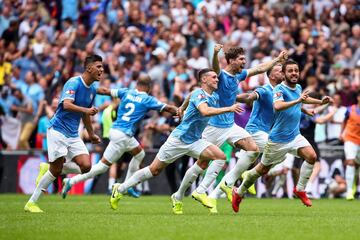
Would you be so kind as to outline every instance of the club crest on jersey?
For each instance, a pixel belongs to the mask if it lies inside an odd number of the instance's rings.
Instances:
[[[71,95],[75,94],[75,91],[73,90],[68,90],[64,93]]]
[[[91,92],[90,96],[90,99],[93,99],[93,94]]]

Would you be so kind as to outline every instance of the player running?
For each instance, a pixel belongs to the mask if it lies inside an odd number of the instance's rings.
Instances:
[[[133,157],[129,164],[126,179],[128,179],[137,171],[145,156],[145,152],[138,142],[134,137],[135,132],[138,125],[148,111],[152,110],[163,111],[167,111],[175,115],[177,112],[177,107],[166,104],[149,95],[152,85],[150,77],[146,74],[142,74],[137,81],[136,89],[134,90],[125,88],[117,89],[98,88],[97,93],[105,95],[110,95],[115,98],[118,98],[122,101],[118,107],[118,113],[117,118],[113,124],[109,134],[110,142],[106,149],[100,162],[94,165],[88,173],[79,175],[72,178],[65,178],[63,181],[63,188],[62,195],[64,199],[68,192],[74,184],[84,181],[106,172],[110,167],[114,163],[126,152],[130,153]]]
[[[298,84],[299,78],[299,69],[298,65],[295,61],[289,60],[283,65],[282,69],[285,75],[285,81],[274,88],[273,93],[274,100],[273,105],[275,112],[274,124],[269,135],[269,140],[264,149],[263,155],[260,163],[246,173],[244,180],[239,188],[233,188],[232,195],[232,206],[234,211],[238,212],[240,203],[247,189],[261,176],[267,173],[271,167],[283,161],[287,153],[291,153],[305,159],[300,171],[300,178],[293,192],[307,206],[312,206],[311,202],[306,195],[305,188],[311,174],[317,157],[315,152],[310,144],[300,133],[301,103],[316,104],[326,104],[330,102],[331,98],[327,96],[320,100],[308,97],[308,91],[302,93],[302,87]]]
[[[281,64],[277,64],[266,72],[270,82],[270,83],[260,87],[250,93],[239,94],[236,101],[247,102],[253,102],[253,108],[248,122],[245,128],[246,131],[250,133],[259,149],[259,152],[263,152],[265,146],[268,140],[268,134],[272,126],[274,117],[274,112],[272,104],[274,86],[275,87],[283,81],[284,77]],[[209,209],[211,213],[217,213],[216,202],[221,195],[223,191],[225,192],[229,201],[232,202],[232,188],[243,172],[244,172],[251,166],[252,162],[239,159],[233,169],[225,175],[223,179],[209,196],[209,200],[213,203],[214,207]],[[247,151],[241,150],[240,155],[245,155]],[[252,194],[256,194],[255,190],[254,188]],[[250,158],[244,158],[247,160]]]
[[[223,46],[217,43],[214,48],[213,67],[218,75],[219,81],[219,86],[216,92],[219,96],[219,101],[220,107],[225,107],[230,106],[236,102],[236,97],[239,90],[239,83],[247,78],[267,71],[278,63],[284,61],[287,57],[287,52],[283,51],[273,60],[259,65],[250,69],[244,69],[246,61],[244,49],[240,47],[234,47],[225,51],[225,57],[228,65],[221,71],[218,60],[218,54]],[[259,154],[259,149],[249,133],[244,129],[234,124],[234,113],[230,112],[224,114],[218,115],[211,118],[208,125],[204,131],[203,135],[203,139],[217,146],[221,146],[226,141],[235,147],[239,148],[244,150],[238,160],[251,164],[255,161]],[[223,167],[225,162],[221,160],[216,159],[210,165],[203,180],[197,188],[192,194],[193,198],[209,208],[214,206],[206,195],[206,191],[216,178]],[[181,200],[184,194],[176,194],[177,200]]]
[[[78,130],[81,117],[86,128],[92,143],[100,143],[100,138],[94,133],[91,122],[90,116],[95,115],[98,111],[93,105],[94,99],[96,94],[96,90],[93,83],[100,80],[104,71],[101,57],[97,55],[86,56],[84,66],[85,70],[82,75],[70,78],[64,86],[58,106],[55,114],[50,121],[50,126],[47,130],[48,156],[50,164],[41,165],[39,175],[43,175],[39,180],[38,184],[34,192],[24,208],[25,212],[38,213],[43,212],[36,204],[42,192],[42,189],[47,189],[50,184],[61,174],[74,173],[85,173],[90,170],[91,164],[88,151],[84,143],[79,136]]]
[[[238,104],[234,104],[229,107],[217,108],[219,105],[219,96],[215,91],[218,86],[218,80],[216,72],[210,69],[203,69],[199,71],[198,78],[201,83],[201,88],[196,90],[192,93],[189,105],[181,123],[171,134],[165,143],[163,144],[151,165],[138,171],[130,178],[121,184],[114,184],[110,200],[111,208],[118,209],[118,203],[127,189],[139,183],[158,175],[165,167],[182,156],[187,155],[199,159],[192,168],[191,176],[184,180],[181,185],[180,189],[186,190],[192,183],[204,170],[207,167],[209,160],[220,159],[225,162],[225,156],[221,150],[216,146],[210,143],[205,140],[201,139],[201,134],[207,125],[210,116],[230,112],[241,112],[242,110]],[[177,202],[172,198],[177,209],[176,214],[182,214],[182,202]]]
[[[345,175],[347,187],[346,200],[353,200],[356,192],[356,184],[358,180],[359,176],[358,170],[360,163],[360,91],[358,91],[357,96],[358,105],[353,105],[348,108],[343,126],[343,132],[341,135],[341,139],[344,140],[344,147],[346,162],[346,170]]]

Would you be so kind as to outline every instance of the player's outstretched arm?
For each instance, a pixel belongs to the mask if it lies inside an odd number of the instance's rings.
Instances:
[[[163,110],[164,111],[171,113],[173,115],[178,115],[178,108],[172,105],[166,105]]]
[[[285,101],[281,99],[282,100],[275,100],[273,104],[275,111],[280,111],[285,110],[299,103],[301,103],[305,101],[309,96],[309,91],[307,90],[302,93],[302,94],[298,99],[291,101],[285,102]]]
[[[205,102],[203,103],[202,103],[197,107],[200,112],[202,116],[207,116],[207,117],[221,114],[229,112],[235,112],[240,113],[244,111],[240,106],[240,104],[235,104],[229,107],[225,107],[219,108],[209,107],[207,103]]]
[[[111,93],[111,90],[107,88],[103,87],[100,87],[96,89],[97,94],[104,95],[109,95],[110,97]]]
[[[288,54],[287,51],[281,51],[281,52],[279,55],[279,56],[272,60],[258,65],[248,70],[248,77],[249,77],[266,72],[267,71],[278,63],[280,63],[284,61],[288,58]]]
[[[89,108],[85,108],[85,107],[78,106],[74,104],[72,99],[65,99],[63,102],[63,106],[64,110],[68,111],[81,113],[90,115],[94,115],[98,112],[97,108],[93,107]]]
[[[250,92],[252,93],[242,93],[237,95],[236,100],[237,102],[244,103],[251,103],[256,100],[258,99],[258,95],[254,92]]]
[[[315,122],[319,124],[323,124],[328,122],[332,120],[337,110],[336,106],[335,108],[334,106],[325,116],[321,116],[316,118],[315,121]]]
[[[334,102],[333,101],[332,97],[326,96],[321,100],[317,99],[310,97],[309,97],[303,101],[303,103],[308,104],[317,104],[324,105],[330,103]]]
[[[213,57],[212,62],[212,66],[213,70],[217,73],[218,76],[220,72],[220,67],[218,58],[218,54],[223,46],[224,45],[219,44],[215,44],[214,49]]]
[[[302,113],[303,113],[310,116],[314,116],[315,114],[315,109],[311,108],[313,109],[307,109],[303,107],[301,109]]]
[[[297,99],[292,101],[286,102],[282,100],[279,100],[273,103],[273,108],[274,106],[275,111],[280,111],[285,110],[297,104],[302,102],[300,97],[299,99]]]

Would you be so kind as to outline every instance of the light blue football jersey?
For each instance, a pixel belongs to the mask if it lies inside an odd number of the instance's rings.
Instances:
[[[77,137],[79,136],[78,132],[80,120],[83,114],[82,113],[72,112],[64,110],[63,105],[63,101],[66,99],[71,99],[75,105],[83,107],[90,108],[93,104],[96,93],[96,90],[94,84],[87,86],[80,75],[69,79],[64,85],[59,103],[56,112],[50,121],[49,127],[52,127],[56,130],[60,132],[67,137]]]
[[[273,97],[273,86],[270,84],[266,84],[266,85],[259,87],[255,90],[258,96],[257,100],[253,102],[253,106],[250,118],[245,128],[251,135],[259,131],[263,131],[264,132],[269,133],[274,121]]]
[[[273,127],[270,132],[269,138],[272,142],[281,143],[288,143],[295,139],[300,133],[301,109],[302,103],[299,103],[285,110],[279,111],[275,111],[274,123]],[[286,102],[292,101],[297,99],[301,96],[302,90],[301,86],[298,83],[294,89],[290,88],[283,83],[276,86],[273,91],[274,101],[283,100]]]
[[[191,94],[190,101],[183,118],[179,126],[177,126],[171,134],[171,136],[178,138],[185,143],[188,144],[195,142],[201,138],[202,133],[209,121],[210,117],[203,117],[198,109],[198,106],[203,103],[207,103],[211,107],[219,107],[219,95],[214,92],[210,95],[201,88],[196,90]]]
[[[135,133],[140,120],[143,119],[146,114],[149,110],[156,110],[160,111],[167,105],[161,102],[154,97],[149,95],[145,92],[141,92],[135,89],[122,88],[117,90],[117,96],[120,98],[121,102],[118,107],[117,118],[111,127],[120,130],[129,136],[134,136]]]
[[[239,92],[239,83],[247,78],[248,72],[245,68],[239,74],[233,75],[229,73],[224,70],[221,71],[218,77],[219,79],[218,88],[216,92],[219,96],[219,107],[227,107],[233,105],[236,101],[236,97]],[[234,112],[230,112],[211,117],[210,122],[209,120],[209,125],[220,128],[227,128],[231,127],[234,123]]]

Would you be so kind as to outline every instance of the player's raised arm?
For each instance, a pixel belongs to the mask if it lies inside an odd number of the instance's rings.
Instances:
[[[250,77],[258,74],[263,73],[267,71],[277,64],[282,62],[286,60],[288,58],[288,54],[287,51],[281,51],[281,52],[279,55],[279,56],[272,60],[258,65],[252,68],[248,69],[248,77]]]
[[[220,72],[220,67],[218,58],[218,54],[223,46],[224,45],[219,44],[215,44],[214,49],[213,57],[212,62],[212,66],[213,70],[217,73],[218,76]]]
[[[240,106],[240,104],[233,104],[232,106],[219,108],[210,107],[205,101],[204,103],[202,103],[197,107],[201,114],[202,115],[207,117],[221,114],[229,112],[235,112],[240,113],[244,111]]]
[[[251,103],[256,100],[258,99],[258,94],[254,91],[255,92],[247,93],[242,93],[237,95],[236,100],[237,102],[244,103]]]

